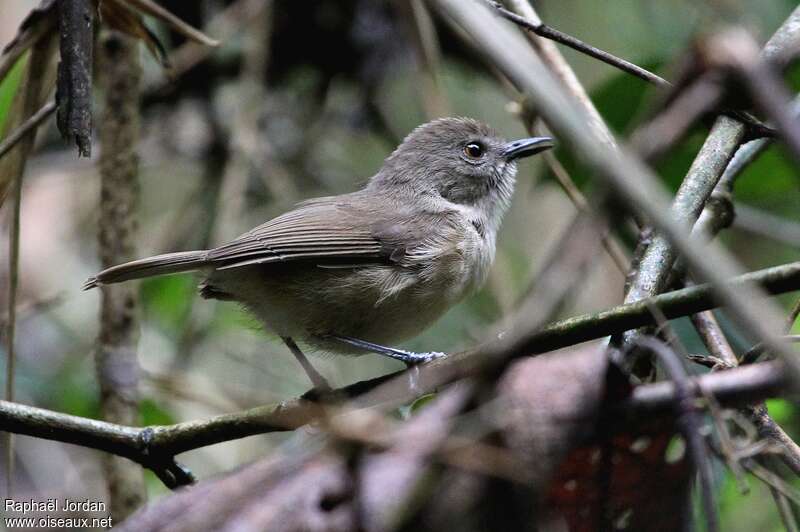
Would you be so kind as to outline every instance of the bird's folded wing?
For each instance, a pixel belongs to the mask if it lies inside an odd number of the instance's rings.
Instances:
[[[370,212],[371,206],[359,198],[334,197],[316,199],[263,224],[234,240],[208,252],[207,259],[219,270],[258,264],[265,264],[289,261],[306,260],[321,265],[378,263],[390,261],[396,247],[383,241],[375,234],[371,224],[364,225],[363,220],[375,220],[375,213]]]

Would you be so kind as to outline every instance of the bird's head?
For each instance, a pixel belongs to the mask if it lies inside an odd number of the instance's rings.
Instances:
[[[372,179],[369,186],[389,192],[417,195],[437,195],[452,203],[476,207],[485,211],[487,218],[499,220],[510,202],[514,187],[517,160],[553,147],[553,140],[548,137],[535,137],[506,142],[494,129],[478,121],[468,118],[445,118],[435,120],[420,126],[410,133],[392,154],[387,158],[382,168]]]

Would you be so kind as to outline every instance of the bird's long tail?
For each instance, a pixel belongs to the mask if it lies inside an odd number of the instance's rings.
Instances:
[[[129,280],[174,273],[194,271],[208,264],[207,252],[201,250],[164,254],[137,260],[114,266],[100,272],[87,280],[83,286],[84,291],[100,285],[111,284]]]

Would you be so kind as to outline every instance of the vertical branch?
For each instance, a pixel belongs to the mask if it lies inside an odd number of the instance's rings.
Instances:
[[[59,105],[57,120],[58,127],[62,135],[66,138],[74,137],[80,156],[91,156],[91,129],[92,125],[91,104],[92,71],[93,17],[94,6],[91,0],[58,0],[59,27],[61,60],[58,66],[57,91],[57,101]]]
[[[138,157],[136,150],[139,134],[139,87],[141,72],[138,60],[138,49],[133,38],[114,32],[101,35],[99,48],[99,82],[104,87],[105,99],[99,138],[102,146],[99,162],[101,179],[99,245],[102,264],[105,268],[134,258],[135,211],[138,200]],[[138,384],[140,371],[136,354],[138,335],[137,298],[134,286],[122,284],[102,287],[99,341],[96,353],[96,366],[101,394],[101,406],[104,419],[118,424],[135,425],[138,421]],[[104,467],[109,492],[111,513],[116,521],[123,520],[145,502],[144,474],[138,465],[122,458],[105,456]]]

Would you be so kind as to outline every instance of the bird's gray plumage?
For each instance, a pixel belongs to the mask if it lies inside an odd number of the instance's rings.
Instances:
[[[200,288],[204,297],[240,301],[271,330],[284,337],[300,338],[320,348],[339,351],[343,346],[323,340],[326,334],[334,333],[379,343],[394,343],[420,332],[460,299],[483,284],[494,257],[496,233],[512,196],[516,169],[514,160],[504,155],[507,145],[489,126],[467,118],[446,118],[420,126],[392,153],[364,189],[348,194],[312,199],[215,249],[160,255],[109,268],[87,281],[86,287],[163,274],[200,270],[207,275]],[[486,153],[478,160],[464,152],[468,143],[479,144]]]

